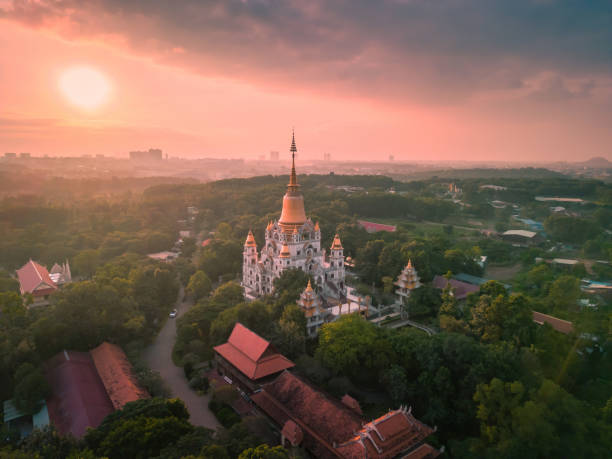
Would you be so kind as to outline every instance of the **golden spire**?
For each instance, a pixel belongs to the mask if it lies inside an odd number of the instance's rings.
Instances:
[[[339,235],[336,232],[331,248],[333,250],[337,249],[341,249],[343,248],[341,243]]]
[[[412,265],[411,260],[410,258],[406,267],[406,269],[412,269]]]
[[[313,287],[312,289],[310,278],[308,281],[308,284],[305,290],[305,292],[311,292],[313,291]]]
[[[319,222],[317,221],[314,227],[315,232],[316,231],[320,231],[320,229]]]
[[[297,182],[297,176],[295,170],[295,154],[297,151],[294,134],[292,132],[292,141],[290,149],[292,156],[292,167],[290,179],[287,189],[287,191],[283,199],[283,206],[279,222],[284,232],[285,231],[289,231],[295,226],[302,226],[306,221],[306,217],[304,207],[303,197],[299,190],[299,185]]]
[[[253,234],[251,230],[249,230],[245,244],[247,246],[256,246],[256,242]]]
[[[292,140],[290,150],[292,154],[292,166],[289,185],[289,190],[296,191],[298,186],[296,173],[295,168],[295,154],[297,151],[295,140],[294,131],[292,131]]]

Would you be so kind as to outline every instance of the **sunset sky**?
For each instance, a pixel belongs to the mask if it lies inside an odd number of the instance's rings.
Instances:
[[[320,159],[325,151],[336,159],[386,159],[390,153],[400,160],[491,160],[518,161],[581,160],[600,155],[612,160],[612,2],[608,0],[405,0],[383,1],[357,0],[239,0],[199,1],[72,0],[0,1],[0,154],[10,151],[55,155],[102,154],[125,157],[130,150],[159,147],[171,156],[255,158],[272,150],[287,152],[292,125],[303,157]]]

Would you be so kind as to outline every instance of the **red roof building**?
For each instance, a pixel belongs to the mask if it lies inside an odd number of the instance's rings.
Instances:
[[[417,451],[423,444],[423,440],[434,431],[417,420],[405,409],[395,410],[367,424],[355,411],[315,389],[292,373],[284,372],[271,383],[264,385],[262,389],[251,395],[253,402],[281,428],[282,440],[286,440],[293,444],[302,437],[301,445],[317,458],[391,458]],[[433,455],[420,457],[436,457],[440,452],[430,447]]]
[[[423,440],[435,431],[433,429],[417,420],[407,408],[400,408],[384,415],[379,418],[364,425],[353,438],[338,446],[338,450],[344,458],[366,458],[377,459],[398,457],[401,453],[402,458],[435,458],[441,453],[427,444],[422,444]]]
[[[540,325],[547,323],[553,327],[556,330],[562,333],[567,334],[571,333],[574,330],[572,322],[560,319],[540,312],[532,311],[533,317],[534,322]]]
[[[368,233],[381,232],[379,231],[392,232],[396,232],[396,226],[381,224],[362,220],[358,220],[358,224],[364,228]]]
[[[146,390],[142,389],[138,384],[132,370],[132,366],[123,351],[119,346],[106,342],[104,342],[90,352],[94,365],[115,410],[122,409],[125,404],[129,402],[150,397]]]
[[[20,285],[20,290],[22,295],[26,294],[30,294],[36,298],[43,298],[52,293],[58,289],[57,285],[53,282],[47,269],[43,266],[33,260],[29,260],[23,267],[17,270],[17,274]]]
[[[45,376],[51,390],[51,395],[47,400],[50,421],[54,424],[58,431],[63,434],[70,434],[78,438],[84,435],[88,427],[96,428],[108,414],[123,407],[126,403],[143,398],[149,398],[149,394],[143,389],[139,387],[133,375],[131,365],[122,350],[118,346],[108,343],[104,343],[88,353],[71,351],[60,352],[45,363]]]
[[[479,291],[480,287],[476,285],[471,284],[454,279],[447,280],[444,276],[436,275],[433,281],[433,286],[438,289],[442,290],[450,283],[455,299],[462,300],[466,298],[468,294],[473,293]]]
[[[294,367],[294,363],[276,351],[269,342],[239,323],[236,324],[227,342],[214,348],[218,372],[236,382],[245,389],[251,391],[264,381],[286,369]]]
[[[45,375],[51,389],[51,395],[47,401],[50,420],[61,434],[71,434],[78,438],[84,435],[88,427],[96,428],[106,416],[114,411],[113,405],[96,370],[94,363],[89,353],[69,351],[64,351],[47,361]]]

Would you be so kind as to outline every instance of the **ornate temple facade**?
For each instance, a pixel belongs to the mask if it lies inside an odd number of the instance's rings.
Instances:
[[[270,222],[265,231],[265,243],[259,252],[253,233],[249,231],[243,249],[243,269],[242,284],[246,298],[251,299],[273,292],[275,279],[280,277],[286,269],[300,269],[312,277],[318,292],[325,297],[342,298],[346,295],[344,258],[342,244],[337,234],[329,251],[321,248],[321,233],[319,224],[306,217],[303,197],[297,179],[295,164],[296,143],[293,135],[290,150],[292,154],[292,169],[279,220]]]

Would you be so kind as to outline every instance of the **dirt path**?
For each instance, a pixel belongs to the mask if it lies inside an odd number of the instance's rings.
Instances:
[[[208,409],[209,395],[199,396],[188,384],[182,368],[175,366],[172,360],[172,350],[176,337],[176,319],[168,319],[155,340],[143,353],[143,359],[152,370],[158,371],[172,392],[173,396],[183,400],[190,414],[190,423],[212,429],[216,429],[220,426],[213,413]],[[181,287],[176,305],[179,317],[193,305],[189,302],[181,301],[184,294],[183,288]]]

